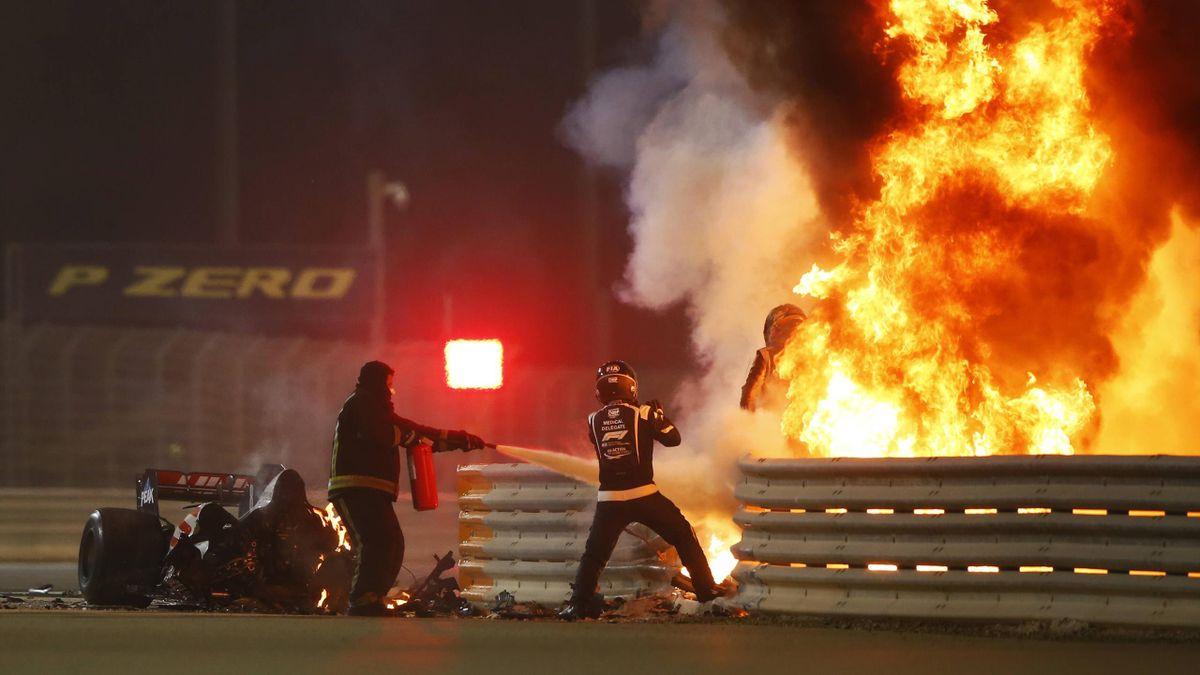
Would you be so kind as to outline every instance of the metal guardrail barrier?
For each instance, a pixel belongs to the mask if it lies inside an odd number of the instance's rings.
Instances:
[[[1004,456],[968,458],[870,459],[743,459],[738,463],[743,478],[734,491],[742,506],[735,518],[744,535],[732,551],[741,561],[736,572],[740,593],[729,602],[752,612],[974,619],[1075,619],[1089,622],[1159,626],[1200,626],[1200,457]]]
[[[490,605],[503,590],[512,594],[516,601],[556,606],[568,598],[589,529],[596,500],[596,488],[534,465],[513,463],[465,465],[458,468],[460,552],[459,579],[463,597],[476,605]],[[648,529],[636,524],[623,534],[600,580],[600,592],[611,598],[665,590],[678,569],[659,558],[669,547]]]

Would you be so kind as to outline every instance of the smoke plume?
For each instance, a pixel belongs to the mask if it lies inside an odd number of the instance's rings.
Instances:
[[[751,416],[738,409],[738,391],[756,349],[762,346],[760,327],[769,308],[787,300],[806,256],[801,253],[825,233],[813,188],[789,147],[787,121],[770,98],[751,90],[730,62],[719,41],[723,15],[717,6],[705,3],[679,3],[669,9],[671,19],[657,40],[657,49],[650,64],[611,71],[594,82],[588,95],[571,110],[564,125],[574,146],[591,160],[629,170],[628,198],[634,247],[620,292],[623,300],[654,310],[685,302],[694,326],[691,340],[703,373],[675,397],[680,409],[673,412],[682,429],[689,458],[659,472],[664,482],[681,481],[696,500],[728,499],[729,468],[737,456],[752,449],[761,453],[782,452],[778,416]],[[672,454],[664,453],[660,462],[669,462]]]

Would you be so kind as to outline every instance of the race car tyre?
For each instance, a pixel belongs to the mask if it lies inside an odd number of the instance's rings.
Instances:
[[[81,591],[87,603],[97,605],[129,605],[144,607],[150,603],[149,591],[157,584],[162,561],[166,553],[168,544],[158,518],[154,515],[129,509],[101,508],[92,513],[84,527],[79,550],[78,575]]]

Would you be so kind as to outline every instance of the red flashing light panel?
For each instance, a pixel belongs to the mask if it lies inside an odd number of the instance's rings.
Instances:
[[[452,389],[499,389],[503,384],[503,347],[501,342],[495,339],[481,340],[458,339],[447,341],[444,348],[446,379],[447,386]]]

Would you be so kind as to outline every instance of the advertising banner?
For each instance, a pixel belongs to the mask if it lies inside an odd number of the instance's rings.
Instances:
[[[166,326],[276,334],[294,333],[328,337],[365,337],[375,308],[374,258],[363,248],[252,246],[231,249],[203,246],[149,245],[10,245],[7,257],[7,315],[28,325],[37,322],[129,326]]]

